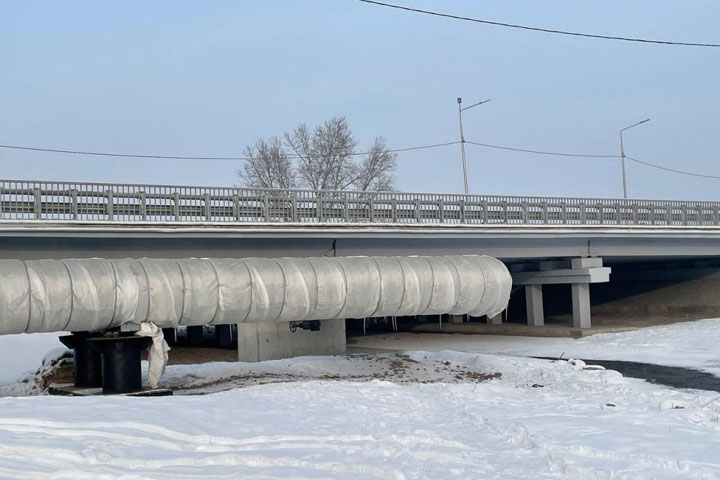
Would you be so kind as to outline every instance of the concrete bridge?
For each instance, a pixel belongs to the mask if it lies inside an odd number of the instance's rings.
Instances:
[[[0,258],[167,257],[238,257],[486,254],[502,259],[513,272],[515,286],[524,286],[527,323],[540,326],[544,323],[542,285],[569,284],[574,327],[590,327],[590,284],[608,282],[611,267],[625,269],[633,265],[679,266],[684,270],[713,268],[720,257],[720,202],[472,195],[389,192],[359,192],[201,187],[188,186],[0,180]]]

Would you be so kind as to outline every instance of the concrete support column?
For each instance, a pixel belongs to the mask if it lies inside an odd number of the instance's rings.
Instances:
[[[487,317],[487,324],[490,325],[501,325],[502,323],[502,312],[493,317]]]
[[[465,321],[465,316],[463,315],[449,315],[448,318],[448,323],[451,324],[461,324]]]
[[[543,300],[542,285],[538,284],[525,285],[525,292],[528,326],[544,326],[544,317]]]
[[[582,284],[572,284],[571,287],[573,325],[574,328],[591,328],[590,293],[590,285],[586,283]]]
[[[346,349],[346,339],[345,320],[322,320],[318,331],[313,331],[297,328],[293,333],[288,322],[239,323],[237,339],[238,345],[238,360],[244,362],[253,362],[286,358],[309,355],[334,355],[344,353]]]

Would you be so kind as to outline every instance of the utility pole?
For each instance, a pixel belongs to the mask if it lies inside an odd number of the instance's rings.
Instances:
[[[463,173],[464,187],[464,191],[465,195],[468,195],[468,189],[467,166],[466,161],[465,142],[463,129],[462,116],[462,98],[458,97],[457,100],[458,104],[459,120],[460,133],[461,143],[461,152]]]
[[[621,159],[622,173],[623,191],[624,199],[628,198],[627,192],[626,171],[625,163],[626,156],[624,150],[624,146],[623,135],[624,131],[640,125],[650,121],[650,119],[646,119],[644,120],[629,126],[620,130],[620,137]]]
[[[463,170],[464,190],[465,195],[468,195],[469,191],[468,186],[467,167],[465,147],[465,142],[462,119],[462,112],[469,109],[486,103],[490,101],[490,99],[479,102],[468,107],[462,108],[462,98],[458,96],[457,101],[458,105],[459,121],[460,132],[461,146],[462,166]]]

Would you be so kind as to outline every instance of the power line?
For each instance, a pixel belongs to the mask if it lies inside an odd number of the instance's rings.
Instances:
[[[570,157],[595,158],[621,158],[617,155],[606,155],[584,154],[578,154],[559,152],[542,151],[525,149],[496,145],[482,143],[470,141],[466,141],[465,143],[478,146],[496,149],[543,155],[555,156]]]
[[[224,157],[190,156],[150,155],[142,155],[118,153],[71,150],[0,144],[0,148],[48,153],[56,153],[77,155],[132,158],[155,159],[196,160],[230,160],[234,161],[247,160],[249,157]],[[465,143],[477,146],[496,149],[540,155],[583,158],[621,158],[616,155],[578,154],[562,152],[543,151],[467,141]],[[654,168],[682,175],[705,178],[720,179],[720,175],[711,175],[685,171],[662,166],[627,156],[628,160]],[[436,148],[460,144],[460,141],[449,142],[387,150],[394,153]],[[370,152],[358,152],[350,154],[352,156],[365,155]],[[292,155],[287,158],[298,158],[298,156]]]
[[[567,157],[596,158],[622,158],[617,155],[601,155],[577,154],[558,152],[541,151],[517,148],[497,145],[487,144],[470,141],[466,141],[466,143],[483,147],[534,154]],[[626,155],[625,158],[631,161],[650,167],[673,173],[689,176],[716,179],[720,179],[720,175],[714,175],[691,172],[666,167],[634,158],[630,157]]]
[[[70,154],[75,155],[96,156],[130,158],[157,159],[190,160],[228,160],[232,161],[249,160],[250,158],[245,156],[235,157],[186,156],[158,155],[149,155],[133,154],[70,150],[51,148],[44,148],[27,146],[9,145],[0,144],[0,148],[9,149],[50,153]],[[436,148],[459,144],[460,141],[450,142],[386,150],[388,152],[395,153],[426,149]],[[366,155],[372,152],[355,152],[348,155],[353,156]],[[296,155],[288,155],[287,158],[301,158]]]
[[[48,153],[56,153],[76,155],[97,156],[128,158],[159,159],[196,160],[228,160],[235,161],[248,160],[249,158],[244,156],[236,157],[187,156],[157,155],[150,155],[118,153],[47,148],[0,144],[0,148]],[[466,143],[478,146],[526,153],[570,157],[601,158],[619,158],[619,156],[613,155],[576,154],[533,150],[497,145],[488,144],[470,141],[466,141]],[[387,150],[388,152],[395,153],[426,149],[436,148],[460,144],[460,141],[449,142],[418,146]],[[353,156],[366,155],[370,152],[357,152],[349,154]],[[289,155],[288,158],[300,158],[296,155]]]
[[[400,149],[388,150],[389,152],[393,153],[409,151],[424,149],[441,147],[459,144],[462,142],[458,141],[455,141],[453,142],[449,142],[431,145],[412,147],[404,148]],[[354,154],[355,155],[364,155],[368,153],[364,153]]]
[[[675,169],[662,166],[648,162],[633,158],[626,155],[627,159],[650,167],[674,173],[683,175],[696,177],[716,179],[720,179],[720,176],[716,175],[703,174],[685,171]]]
[[[93,156],[118,157],[127,158],[162,159],[195,160],[246,160],[248,157],[205,157],[183,156],[155,155],[128,154],[120,153],[115,153],[88,151],[68,150],[63,149],[47,148],[25,146],[9,145],[0,145],[0,148],[18,150],[31,151],[47,153],[54,153],[78,155]]]
[[[496,26],[526,30],[554,34],[599,39],[654,44],[684,46],[719,48],[720,44],[666,41],[640,38],[625,37],[582,33],[521,25],[479,19],[414,8],[372,0],[358,0],[361,2],[406,11],[459,20]]]

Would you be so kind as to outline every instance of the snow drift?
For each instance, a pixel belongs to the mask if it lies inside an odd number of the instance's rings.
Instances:
[[[493,316],[505,309],[510,295],[511,277],[503,263],[496,259],[484,256],[449,256],[443,257],[341,257],[263,259],[93,259],[20,261],[16,260],[0,260],[0,334],[67,331],[92,331],[116,327],[123,324],[148,322],[164,327],[191,325],[338,319],[378,316],[405,316],[448,313]]]

